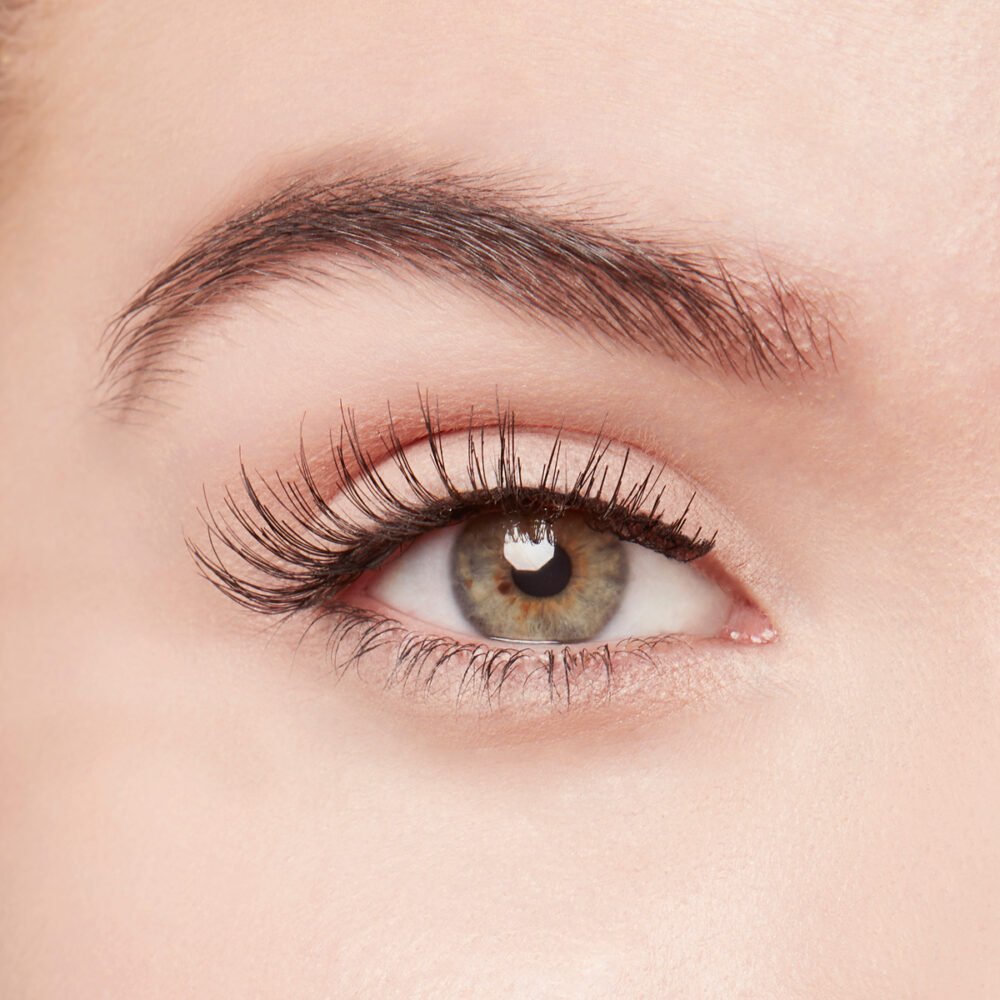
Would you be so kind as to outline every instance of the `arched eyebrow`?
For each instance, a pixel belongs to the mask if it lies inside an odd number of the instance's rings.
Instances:
[[[300,175],[254,205],[208,228],[131,300],[106,330],[102,388],[106,405],[127,413],[148,400],[152,383],[169,381],[178,373],[175,357],[200,317],[276,281],[319,281],[340,265],[364,263],[401,276],[418,275],[454,281],[544,325],[581,331],[616,350],[643,350],[696,369],[708,369],[742,380],[785,380],[832,365],[833,323],[816,295],[807,295],[761,260],[751,273],[740,273],[717,254],[633,233],[614,223],[552,210],[526,187],[503,186],[487,178],[448,171],[383,171],[332,177],[317,173]]]

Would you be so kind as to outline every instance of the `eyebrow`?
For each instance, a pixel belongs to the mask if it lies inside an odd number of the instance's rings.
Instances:
[[[491,178],[446,171],[387,170],[336,177],[318,173],[301,174],[249,207],[208,228],[144,286],[105,330],[101,385],[104,404],[116,411],[131,412],[154,398],[155,384],[174,381],[182,372],[177,357],[199,319],[276,281],[320,282],[340,266],[367,264],[395,274],[450,280],[493,299],[519,315],[585,334],[613,349],[644,351],[699,370],[710,370],[741,380],[784,380],[833,365],[834,325],[820,295],[808,294],[761,259],[750,273],[740,273],[718,254],[635,233],[615,222],[557,210],[525,184],[505,185]]]

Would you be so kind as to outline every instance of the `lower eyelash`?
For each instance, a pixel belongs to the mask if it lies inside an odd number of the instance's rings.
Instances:
[[[529,645],[510,647],[413,631],[400,622],[370,610],[346,605],[334,605],[315,615],[309,627],[322,623],[327,626],[327,657],[340,677],[352,670],[361,673],[372,658],[383,652],[390,662],[381,677],[385,689],[397,687],[431,694],[443,674],[457,707],[471,700],[493,709],[512,684],[519,686],[518,694],[546,701],[550,706],[567,708],[577,700],[598,701],[611,697],[620,659],[641,660],[645,668],[656,667],[655,655],[667,645],[691,648],[683,636],[634,638],[588,647]]]

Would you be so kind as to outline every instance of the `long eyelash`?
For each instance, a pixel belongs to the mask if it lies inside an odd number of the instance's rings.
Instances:
[[[204,575],[231,599],[255,612],[271,615],[288,615],[325,604],[366,572],[377,567],[421,535],[484,511],[557,517],[570,510],[584,513],[591,525],[685,562],[702,557],[714,548],[714,539],[683,533],[693,497],[675,520],[664,522],[662,472],[652,468],[629,488],[625,484],[630,458],[628,450],[614,467],[607,454],[613,442],[599,433],[580,472],[569,482],[562,466],[562,434],[558,431],[538,478],[528,486],[517,451],[515,418],[510,409],[498,410],[495,426],[478,424],[470,412],[463,485],[446,467],[442,445],[445,432],[426,395],[420,398],[420,410],[428,449],[438,482],[433,488],[424,483],[412,465],[391,413],[379,442],[385,457],[392,462],[413,497],[402,497],[379,471],[377,459],[363,444],[353,412],[343,408],[339,440],[330,439],[330,458],[339,510],[329,506],[307,456],[304,441],[300,441],[296,479],[252,477],[242,460],[240,467],[241,500],[227,489],[221,514],[214,513],[206,495],[207,548],[187,539],[188,547]],[[487,441],[497,441],[497,459],[491,465],[487,457]]]

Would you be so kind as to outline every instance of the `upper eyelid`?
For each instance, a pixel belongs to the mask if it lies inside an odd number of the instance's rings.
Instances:
[[[402,470],[403,479],[447,507],[450,502],[465,507],[451,511],[451,519],[431,516],[417,504],[415,521],[396,534],[385,535],[387,519],[398,518],[401,505],[387,489],[380,462],[367,455],[350,411],[344,411],[344,442],[332,449],[338,489],[326,490],[317,480],[303,443],[300,448],[298,478],[279,477],[275,482],[255,481],[245,466],[241,466],[241,487],[249,507],[243,505],[227,490],[221,513],[209,506],[202,514],[210,541],[206,548],[188,539],[188,546],[204,575],[240,604],[277,614],[298,610],[333,585],[295,566],[317,566],[316,560],[326,558],[343,573],[345,585],[410,539],[490,504],[490,496],[481,496],[478,508],[468,503],[468,490],[476,487],[476,476],[489,476],[489,470],[466,468],[473,481],[467,487],[455,482],[438,451],[445,436],[435,422],[427,397],[421,397],[427,448],[444,490],[437,496],[423,484],[407,458],[411,446],[401,444],[389,419],[387,437],[394,443],[393,460]],[[586,458],[577,458],[575,482],[550,482],[550,494],[562,496],[577,491],[566,503],[599,510],[602,504],[636,532],[628,538],[664,551],[673,544],[680,558],[697,558],[714,548],[714,537],[702,537],[700,525],[691,535],[685,526],[693,496],[688,492],[669,523],[659,519],[668,513],[659,506],[667,486],[660,487],[662,472],[652,475],[653,466],[626,479],[625,472],[631,454],[627,449],[619,462],[602,465],[611,441],[598,434],[581,447]],[[507,466],[496,471],[504,485],[497,493],[516,507],[518,479],[524,475],[516,445],[517,427],[509,410],[500,412],[496,426],[470,426],[466,432],[470,452],[496,434],[506,444]],[[220,548],[245,568],[273,577],[271,583],[239,575],[220,553]],[[551,432],[545,445],[549,463],[559,463],[561,432]],[[608,469],[622,478],[606,490]],[[338,503],[337,494],[347,494],[347,510]],[[379,516],[378,504],[385,503],[389,512]],[[544,479],[544,470],[528,481]],[[595,476],[587,477],[588,464]]]
[[[449,171],[395,169],[335,177],[318,172],[302,175],[245,211],[240,211],[208,230],[146,285],[110,324],[105,336],[106,355],[101,383],[104,404],[115,415],[128,414],[143,398],[142,383],[169,376],[176,350],[200,315],[264,283],[280,280],[313,280],[343,258],[359,259],[394,272],[427,273],[468,284],[522,314],[582,329],[617,349],[639,348],[690,366],[711,368],[743,378],[777,379],[831,366],[834,331],[828,294],[807,293],[768,265],[757,264],[753,276],[740,275],[717,255],[635,235],[606,222],[588,221],[583,213],[555,212],[518,186]]]

